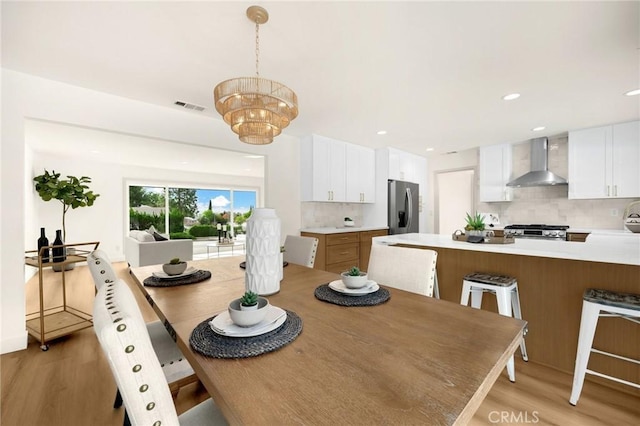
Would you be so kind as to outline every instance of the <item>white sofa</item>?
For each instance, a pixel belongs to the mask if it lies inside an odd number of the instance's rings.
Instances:
[[[157,264],[167,263],[172,259],[177,257],[185,261],[193,260],[193,241],[188,239],[179,240],[155,241],[152,235],[145,231],[130,231],[130,235],[125,238],[124,251],[125,249],[125,258],[131,267],[136,267]]]

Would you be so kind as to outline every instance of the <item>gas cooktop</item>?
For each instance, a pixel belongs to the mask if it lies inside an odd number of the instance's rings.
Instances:
[[[508,225],[504,227],[504,235],[513,237],[537,239],[566,240],[566,231],[570,227],[565,225],[555,225],[535,224],[523,225],[515,224],[513,225]]]

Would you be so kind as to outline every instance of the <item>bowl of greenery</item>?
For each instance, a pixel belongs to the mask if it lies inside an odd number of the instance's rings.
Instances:
[[[358,267],[354,266],[349,271],[341,272],[341,277],[342,281],[347,288],[356,289],[366,286],[368,280],[368,276],[366,272],[360,270]]]
[[[178,258],[172,258],[169,263],[162,264],[163,270],[166,274],[172,276],[181,274],[186,270],[187,266],[187,262],[182,261]]]
[[[264,319],[268,311],[269,305],[268,300],[251,291],[247,291],[242,297],[231,301],[228,307],[229,316],[234,323],[235,324],[242,327],[250,327],[259,323]]]

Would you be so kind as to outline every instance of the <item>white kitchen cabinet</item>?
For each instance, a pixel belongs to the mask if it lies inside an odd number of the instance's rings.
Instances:
[[[568,198],[573,199],[626,198],[640,197],[640,130],[640,121],[629,122],[575,131],[569,133],[568,155],[569,159],[568,178],[569,185]]]
[[[479,171],[479,202],[503,202],[512,200],[512,189],[505,185],[510,181],[512,172],[512,148],[510,144],[500,144],[480,148]]]
[[[388,179],[398,180],[411,182],[420,184],[421,176],[425,173],[426,167],[426,159],[419,156],[392,148],[387,148],[389,157],[389,175]]]
[[[365,203],[371,203],[375,202],[375,170],[376,166],[375,161],[375,150],[350,143],[346,143],[346,202]]]
[[[302,139],[300,148],[301,168],[301,201],[346,202],[346,143],[341,141],[318,135],[312,135]]]

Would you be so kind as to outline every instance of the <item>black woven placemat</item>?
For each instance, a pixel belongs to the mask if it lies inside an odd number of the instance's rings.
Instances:
[[[240,263],[239,266],[241,269],[246,269],[246,261],[244,261]],[[283,267],[289,266],[287,261],[283,261]]]
[[[145,286],[156,287],[168,287],[175,286],[198,283],[207,280],[211,277],[211,272],[206,270],[198,270],[193,274],[183,278],[173,279],[161,279],[156,277],[152,275],[144,280],[143,283]]]
[[[381,287],[375,292],[360,296],[354,296],[342,294],[331,289],[327,283],[316,288],[314,293],[316,298],[320,300],[338,305],[351,307],[358,306],[373,306],[387,302],[390,298],[390,294],[389,291]]]
[[[218,334],[211,329],[209,323],[215,316],[200,323],[192,332],[190,339],[191,347],[200,354],[216,358],[245,358],[252,357],[277,350],[292,342],[301,333],[303,323],[300,317],[292,311],[286,310],[287,318],[281,326],[274,330],[258,336],[248,337],[231,337]]]

